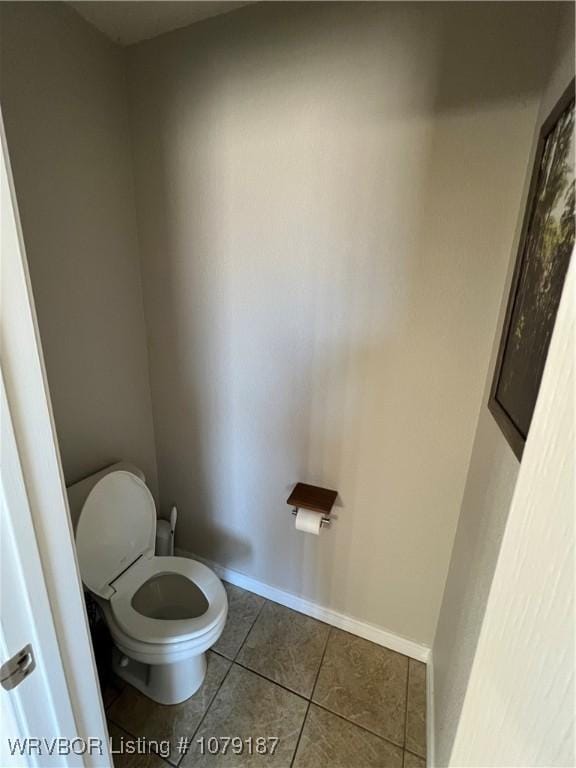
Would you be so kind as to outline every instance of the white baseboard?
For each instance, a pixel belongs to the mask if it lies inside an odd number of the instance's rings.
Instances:
[[[435,764],[434,718],[434,671],[432,651],[430,651],[427,663],[426,676],[427,680],[426,687],[426,716],[427,760],[426,762],[427,768],[434,768]]]
[[[252,592],[270,600],[385,647],[427,664],[430,656],[430,648],[411,640],[390,632],[378,626],[367,623],[312,602],[306,599],[264,583],[232,569],[221,566],[207,559],[181,549],[176,548],[176,555],[201,561],[209,567],[221,578],[231,584]]]

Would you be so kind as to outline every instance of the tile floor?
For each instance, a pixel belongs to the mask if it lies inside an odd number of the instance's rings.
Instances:
[[[222,637],[208,654],[208,672],[202,688],[186,703],[169,707],[155,704],[126,684],[115,682],[103,693],[114,748],[138,738],[158,741],[160,754],[115,754],[115,768],[189,768],[263,766],[279,768],[425,768],[425,681],[425,665],[228,584],[229,617]],[[189,749],[182,755],[178,749],[181,737],[189,738]],[[278,738],[273,754],[258,754],[258,750],[273,747],[269,737]],[[241,737],[225,749],[225,737]],[[215,747],[220,747],[220,754],[208,754]],[[249,755],[250,736],[254,747]],[[243,745],[243,754],[234,754]]]

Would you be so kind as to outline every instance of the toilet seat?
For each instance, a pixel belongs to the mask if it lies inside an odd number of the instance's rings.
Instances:
[[[130,472],[120,470],[109,473],[96,482],[85,502],[78,521],[76,541],[79,562],[83,583],[96,595],[108,603],[113,619],[124,634],[137,642],[165,646],[183,644],[194,639],[198,644],[217,627],[223,624],[227,611],[227,597],[222,583],[210,569],[197,561],[180,557],[155,557],[154,550],[156,515],[154,499],[144,482]],[[184,619],[149,618],[133,608],[132,601],[139,588],[152,578],[164,574],[175,574],[185,577],[202,592],[207,602],[207,610],[197,617]]]
[[[153,558],[156,529],[156,511],[154,499],[146,485],[140,478],[127,471],[119,470],[109,473],[96,482],[89,494],[81,510],[76,531],[76,548],[83,583],[93,593],[107,600],[114,594],[111,584],[141,557]]]
[[[129,569],[113,582],[112,587],[115,591],[109,601],[114,618],[122,630],[131,637],[144,642],[160,644],[181,643],[193,638],[198,639],[221,622],[227,611],[227,600],[224,588],[217,576],[209,568],[198,562],[187,558],[177,557],[153,557],[141,557]],[[132,604],[132,599],[139,588],[150,579],[161,574],[178,574],[188,579],[202,591],[208,603],[208,608],[201,616],[188,619],[156,619],[145,616],[137,611]]]

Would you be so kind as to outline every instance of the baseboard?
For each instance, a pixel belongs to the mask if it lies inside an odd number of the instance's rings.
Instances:
[[[417,660],[428,663],[430,655],[430,648],[376,626],[335,611],[276,587],[271,586],[232,569],[221,566],[207,559],[177,548],[176,555],[198,560],[204,563],[213,570],[221,578],[231,584],[252,592],[270,600],[314,618]]]
[[[426,719],[427,759],[426,764],[427,768],[434,768],[435,764],[434,718],[434,669],[432,651],[430,651],[427,663],[426,676]]]

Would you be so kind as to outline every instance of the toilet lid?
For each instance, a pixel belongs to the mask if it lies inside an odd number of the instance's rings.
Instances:
[[[87,498],[80,514],[76,532],[76,546],[82,581],[93,593],[108,599],[114,591],[109,585],[141,555],[153,556],[154,551],[156,523],[156,512],[154,500],[145,483],[138,477],[127,471],[115,471],[106,475],[96,483]]]

